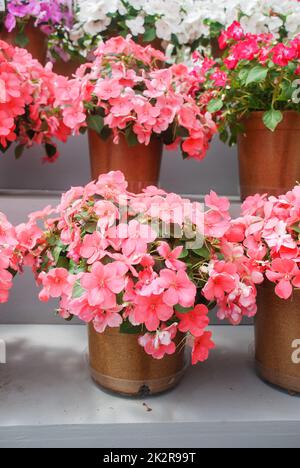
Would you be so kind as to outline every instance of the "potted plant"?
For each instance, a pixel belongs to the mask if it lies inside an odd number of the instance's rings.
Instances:
[[[259,374],[267,381],[290,391],[300,392],[300,373],[299,362],[295,357],[299,343],[300,275],[299,263],[300,243],[300,218],[299,213],[300,187],[296,186],[293,190],[282,196],[276,197],[257,196],[251,197],[245,202],[242,214],[246,228],[244,244],[245,254],[252,263],[252,271],[263,275],[264,283],[258,289],[258,310],[255,321],[256,349],[256,361]]]
[[[226,270],[221,271],[218,265],[218,260],[212,259],[209,266],[210,278],[203,292],[207,300],[215,300],[233,281],[237,272],[239,278],[236,282],[236,288],[231,290],[229,302],[226,298],[220,301],[218,315],[221,320],[228,319],[233,325],[238,325],[244,317],[255,317],[255,356],[258,373],[266,381],[289,391],[300,393],[299,343],[300,273],[299,262],[300,254],[300,216],[299,212],[300,194],[300,186],[297,186],[286,194],[277,197],[258,194],[247,198],[243,205],[241,217],[231,221],[231,226],[223,238],[223,253],[225,254]],[[217,286],[212,292],[211,284]]]
[[[176,65],[162,70],[159,65],[164,59],[164,55],[150,46],[144,48],[129,38],[118,37],[111,39],[99,47],[95,53],[95,61],[79,68],[75,79],[70,81],[68,93],[62,93],[59,105],[63,112],[65,124],[73,131],[83,131],[88,127],[89,135],[92,177],[96,178],[109,170],[121,170],[126,176],[131,191],[139,192],[148,185],[156,185],[159,177],[163,143],[175,147],[181,146],[184,157],[203,159],[216,128],[208,113],[202,113],[190,93],[194,80],[186,66]]]
[[[67,82],[66,78],[55,75],[48,67],[44,67],[29,54],[26,50],[14,47],[0,40],[0,79],[1,85],[0,114],[1,118],[0,135],[0,151],[5,153],[11,145],[15,143],[15,154],[17,159],[21,156],[25,147],[30,147],[36,144],[42,144],[46,147],[44,161],[54,162],[58,155],[54,139],[65,141],[72,132],[63,122],[61,110],[56,105],[56,100],[65,87]]]
[[[69,13],[70,0],[8,0],[4,2],[4,9],[0,13],[1,24],[0,39],[6,41],[13,45],[25,48],[42,64],[46,62],[47,48],[47,36],[52,32],[54,27],[61,23],[64,23]]]
[[[297,155],[300,149],[300,109],[297,89],[299,85],[300,59],[299,36],[288,42],[279,42],[271,35],[263,34],[259,35],[245,34],[239,23],[234,23],[220,38],[221,45],[226,48],[222,61],[217,63],[208,59],[199,62],[194,72],[199,75],[200,91],[199,104],[214,114],[222,140],[231,144],[238,142],[241,190],[243,201],[247,196],[259,193],[266,193],[278,195],[292,188],[300,176],[300,161]],[[207,92],[203,94],[203,87]]]
[[[90,365],[93,379],[102,387],[122,394],[133,395],[158,393],[173,387],[183,374],[186,365],[184,349],[187,342],[191,341],[193,365],[207,359],[209,350],[214,347],[210,334],[206,329],[209,323],[208,310],[226,298],[230,301],[230,294],[235,285],[227,283],[223,295],[219,294],[216,300],[205,299],[202,290],[208,296],[218,289],[217,282],[209,281],[209,262],[211,258],[219,258],[219,264],[216,268],[221,276],[226,267],[223,257],[222,236],[230,228],[229,202],[213,193],[206,197],[208,210],[204,215],[202,205],[185,200],[176,195],[151,187],[136,195],[128,192],[124,176],[119,172],[110,172],[85,187],[75,188],[63,195],[60,205],[54,212],[47,210],[32,216],[27,228],[32,229],[32,220],[44,222],[44,229],[34,247],[28,250],[28,257],[42,290],[40,294],[40,301],[48,301],[51,297],[60,299],[58,314],[69,321],[74,315],[89,324]]]

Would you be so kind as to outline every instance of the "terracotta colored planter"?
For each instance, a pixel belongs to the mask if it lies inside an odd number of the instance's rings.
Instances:
[[[215,39],[211,39],[210,43],[211,47],[211,50],[212,56],[214,59],[218,59],[222,57],[224,52],[224,51],[221,50],[219,46],[218,40],[216,37]]]
[[[143,40],[143,36],[139,37],[138,43],[142,46],[145,47],[149,46],[149,45],[156,49],[162,51],[160,52],[165,52],[165,50],[163,47],[163,42],[161,39],[157,38],[151,42],[145,43]]]
[[[254,112],[247,120],[243,122],[245,127],[245,134],[239,136],[238,141],[241,194],[243,200],[249,196],[258,193],[262,194],[267,192],[271,195],[279,195],[285,193],[289,190],[294,187],[296,182],[300,180],[300,114],[293,111],[284,112],[284,119],[273,133],[265,127],[262,120],[263,112]]]
[[[89,139],[91,166],[92,178],[96,179],[102,174],[112,171],[119,170],[123,172],[129,184],[129,191],[138,194],[141,190],[150,185],[157,185],[159,178],[161,163],[163,147],[162,143],[160,139],[153,139],[149,146],[139,145],[129,147],[126,141],[125,137],[121,137],[120,144],[114,144],[112,138],[103,141],[96,132],[89,130]]]
[[[25,33],[29,40],[29,42],[26,47],[29,53],[43,65],[46,63],[47,53],[47,36],[38,28],[34,26],[33,21],[30,21],[25,28]],[[15,30],[10,33],[3,29],[0,33],[0,39],[12,45],[16,46],[16,42],[17,30]]]
[[[138,335],[121,334],[119,329],[108,329],[104,334],[99,334],[95,331],[94,327],[91,323],[88,328],[89,332],[89,354],[91,375],[94,381],[105,389],[123,395],[136,397],[141,395],[141,397],[161,393],[170,390],[178,384],[184,373],[186,365],[185,356],[185,347],[180,343],[184,338],[183,334],[178,336],[178,352],[172,356],[168,356],[160,360],[156,360],[146,354],[142,347],[138,343]]]
[[[292,299],[287,301],[282,300],[275,295],[273,284],[267,283],[259,288],[258,297],[258,312],[255,321],[255,333],[256,361],[258,373],[264,380],[272,384],[292,392],[300,393],[300,291],[295,291]]]
[[[53,71],[59,75],[66,76],[64,77],[72,78],[78,68],[81,64],[81,62],[74,60],[70,60],[69,62],[65,62],[62,60],[57,60],[53,65]]]

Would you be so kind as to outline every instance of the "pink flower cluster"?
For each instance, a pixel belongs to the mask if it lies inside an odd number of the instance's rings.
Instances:
[[[285,300],[291,297],[294,289],[300,288],[300,268],[299,270],[300,256],[300,186],[296,186],[293,190],[282,196],[276,197],[259,196],[251,197],[243,204],[243,215],[242,222],[245,228],[245,239],[243,243],[247,257],[251,265],[252,270],[255,275],[260,275],[276,285],[275,290],[278,297]]]
[[[17,244],[16,233],[14,228],[8,221],[4,214],[0,213],[0,303],[4,303],[8,301],[9,296],[9,292],[12,287],[13,274],[12,273],[13,269],[16,269],[15,248]]]
[[[22,224],[16,227],[11,224],[3,213],[0,213],[0,303],[4,303],[8,301],[9,297],[9,292],[13,285],[13,279],[16,274],[21,272],[24,265],[31,266],[32,262],[28,253],[35,245],[38,240],[41,236],[41,231],[32,219],[26,224]]]
[[[0,40],[0,150],[5,151],[13,141],[19,143],[15,154],[20,157],[23,147],[31,147],[34,143],[46,145],[46,160],[53,162],[58,155],[55,147],[51,140],[55,138],[65,142],[70,133],[70,129],[65,126],[60,115],[60,110],[54,107],[59,77],[52,72],[50,68],[44,68],[25,50],[11,46]]]
[[[197,96],[197,100],[199,107],[212,113],[222,140],[232,145],[237,142],[237,138],[244,130],[243,123],[253,112],[262,111],[262,123],[271,131],[275,131],[277,127],[283,120],[283,111],[291,111],[299,112],[299,105],[296,92],[300,73],[300,34],[291,40],[281,41],[277,39],[271,34],[246,34],[238,22],[235,22],[225,31],[221,35],[219,40],[220,46],[224,51],[221,58],[214,60],[210,57],[203,57],[199,51],[194,54],[195,65],[190,74],[199,82],[193,89],[193,94]]]
[[[266,281],[274,284],[276,296],[285,300],[290,299],[294,290],[300,288],[300,187],[296,186],[293,190],[282,196],[277,197],[264,195],[256,195],[247,199],[243,204],[241,217],[232,221],[231,226],[222,239],[221,251],[223,255],[223,260],[212,259],[209,266],[209,279],[203,290],[204,296],[210,301],[217,301],[219,308],[218,315],[220,319],[227,319],[234,324],[238,324],[244,316],[251,317],[257,313],[257,286]]]
[[[166,144],[174,148],[181,146],[184,157],[203,159],[208,149],[210,140],[216,131],[216,127],[209,113],[202,113],[191,93],[195,80],[185,65],[175,65],[169,68],[162,68],[165,62],[165,55],[149,46],[144,48],[129,38],[116,37],[99,46],[95,54],[95,61],[81,66],[76,73],[76,79],[69,81],[69,89],[59,93],[57,105],[63,108],[64,124],[76,132],[87,126],[106,138],[111,134],[117,144],[121,135],[125,135],[130,144],[140,143],[148,145],[151,139],[158,137]]]
[[[220,288],[227,294],[232,284],[210,277],[211,259],[217,259],[227,248],[222,239],[231,229],[228,199],[218,197],[213,191],[206,199],[208,212],[203,211],[202,205],[185,200],[174,194],[170,194],[151,186],[139,195],[127,192],[127,184],[121,172],[111,172],[84,187],[73,188],[65,194],[56,210],[46,209],[42,212],[31,215],[28,228],[36,233],[33,247],[29,248],[26,262],[32,265],[38,281],[42,288],[39,299],[46,302],[51,298],[60,298],[59,310],[61,317],[68,319],[75,315],[85,322],[92,322],[99,333],[104,333],[107,327],[120,327],[122,332],[135,332],[140,343],[148,354],[158,359],[176,351],[176,343],[185,341],[187,334],[192,336],[193,343],[192,360],[194,364],[206,360],[214,345],[211,339],[211,333],[205,330],[209,324],[208,311],[217,302],[222,305],[224,298],[220,292]],[[228,270],[224,261],[214,265],[216,274],[229,273],[240,285],[239,272]],[[44,223],[44,231],[34,227],[42,219]],[[208,300],[203,297],[202,292],[207,296]]]
[[[228,68],[231,69],[236,68],[237,64],[242,60],[250,61],[255,59],[264,66],[270,58],[276,66],[286,67],[291,62],[300,58],[300,37],[298,36],[287,43],[278,42],[274,45],[275,40],[273,34],[263,34],[259,35],[251,34],[246,34],[241,26],[238,22],[234,22],[227,30],[222,32],[219,41],[220,48],[224,49],[229,46],[228,56],[224,61]],[[300,66],[298,69],[298,74],[300,74]]]

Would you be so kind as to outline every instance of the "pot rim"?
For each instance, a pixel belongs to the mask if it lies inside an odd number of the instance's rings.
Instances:
[[[244,118],[240,121],[245,127],[245,133],[250,130],[254,130],[261,131],[270,132],[274,134],[278,131],[291,131],[300,130],[300,112],[293,110],[288,110],[284,111],[281,111],[283,115],[283,120],[279,124],[274,132],[273,132],[266,127],[263,121],[263,116],[266,111],[252,111]]]

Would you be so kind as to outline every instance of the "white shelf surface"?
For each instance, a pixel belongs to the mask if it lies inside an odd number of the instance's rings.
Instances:
[[[0,339],[5,340],[7,347],[7,364],[0,366],[0,447],[169,447],[300,447],[300,400],[263,383],[256,375],[253,363],[253,331],[251,327],[232,328],[228,326],[212,327],[217,347],[207,363],[189,369],[181,384],[171,392],[157,397],[142,399],[126,399],[103,392],[91,381],[86,359],[87,343],[86,328],[82,326],[38,325],[0,326]]]

